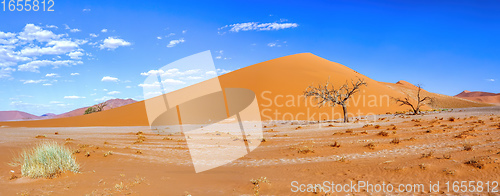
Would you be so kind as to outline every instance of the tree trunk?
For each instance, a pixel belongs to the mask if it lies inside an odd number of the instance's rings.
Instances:
[[[349,122],[348,119],[347,109],[345,104],[343,105],[342,106],[344,119],[344,123],[348,123]]]

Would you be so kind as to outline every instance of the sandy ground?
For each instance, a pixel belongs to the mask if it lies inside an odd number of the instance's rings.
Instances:
[[[184,137],[180,132],[168,136],[155,134],[147,127],[100,127],[78,128],[0,128],[0,195],[171,195],[252,195],[258,191],[262,195],[314,195],[315,193],[294,193],[293,180],[300,184],[322,184],[326,181],[351,184],[363,181],[375,184],[391,184],[396,188],[391,194],[415,194],[411,192],[399,193],[397,189],[400,184],[425,184],[424,189],[416,192],[422,194],[429,194],[429,182],[440,182],[438,194],[464,195],[460,193],[448,192],[445,182],[464,181],[474,181],[491,182],[490,191],[500,191],[500,187],[494,188],[492,181],[500,182],[500,107],[483,107],[430,113],[422,116],[381,115],[376,122],[361,121],[346,124],[331,122],[314,123],[300,122],[266,122],[264,129],[265,142],[249,154],[226,165],[200,173],[195,173]],[[24,149],[44,140],[54,140],[80,153],[74,153],[82,168],[79,174],[66,173],[54,179],[29,179],[20,175],[20,167],[14,167],[7,164]],[[255,185],[250,180],[265,177],[269,182],[262,181]],[[360,195],[366,195],[370,190],[360,188]],[[476,159],[476,164],[465,164],[472,159]],[[344,195],[352,193],[343,192],[330,195]],[[368,193],[376,196],[383,193]],[[112,155],[104,156],[110,150]],[[145,137],[140,143],[139,136]],[[488,195],[483,191],[480,195]],[[13,178],[11,170],[15,172]]]

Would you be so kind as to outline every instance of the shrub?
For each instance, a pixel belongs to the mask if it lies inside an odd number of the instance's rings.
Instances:
[[[389,133],[385,131],[382,131],[377,134],[377,135],[387,137],[385,136],[389,136]]]
[[[376,145],[373,143],[369,143],[366,145],[364,146],[366,147],[373,150],[374,148],[375,150]]]
[[[399,138],[395,138],[389,143],[394,144],[399,144],[401,142]]]
[[[84,114],[84,115],[89,114],[96,112],[97,112],[97,109],[94,107],[91,107],[87,108],[87,109]]]
[[[44,142],[39,144],[31,150],[27,150],[23,151],[19,158],[17,158],[15,165],[21,165],[21,172],[23,176],[27,176],[33,178],[52,178],[66,171],[69,171],[77,173],[79,170],[79,166],[76,162],[75,158],[72,156],[72,152],[67,148],[63,146],[59,145],[55,142]]]

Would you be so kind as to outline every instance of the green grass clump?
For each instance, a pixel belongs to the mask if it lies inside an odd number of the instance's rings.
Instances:
[[[72,155],[72,152],[67,148],[54,142],[42,142],[36,146],[32,149],[23,151],[19,158],[18,157],[15,164],[21,165],[21,172],[23,176],[27,176],[33,178],[52,178],[66,171],[70,171],[78,173],[79,169],[79,165],[77,164],[75,159]]]

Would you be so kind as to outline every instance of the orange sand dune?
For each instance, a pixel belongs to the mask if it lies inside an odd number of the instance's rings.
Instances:
[[[482,107],[491,106],[491,104],[479,103],[477,102],[449,96],[440,94],[434,93],[429,92],[422,89],[421,96],[427,96],[433,98],[433,102],[428,105],[435,109],[446,108],[455,108],[476,107]],[[416,99],[416,96],[418,87],[408,82],[402,80],[395,83],[391,83],[379,82],[384,84],[393,89],[401,92],[405,94],[409,95],[410,98]]]
[[[500,104],[500,93],[494,93],[475,91],[474,92],[468,91],[467,90],[462,92],[461,93],[454,96],[455,97],[457,97],[474,101],[478,102],[496,104]]]
[[[348,111],[350,116],[392,113],[409,109],[400,106],[390,100],[390,97],[402,97],[407,96],[400,91],[371,79],[345,66],[319,57],[309,53],[303,53],[270,60],[237,70],[219,77],[222,88],[244,88],[252,90],[256,95],[260,107],[262,120],[311,120],[338,119],[342,118],[342,109],[338,106],[333,108],[329,107],[318,108],[311,105],[310,101],[306,102],[302,95],[304,90],[311,84],[322,84],[330,78],[331,84],[339,86],[352,79],[364,79],[368,85],[361,88],[360,92],[354,95],[349,104]],[[66,118],[20,122],[0,122],[0,125],[20,127],[60,127],[101,126],[148,126],[148,121],[144,101],[93,114]],[[430,109],[428,106],[421,109]],[[196,84],[188,88],[201,84]]]

